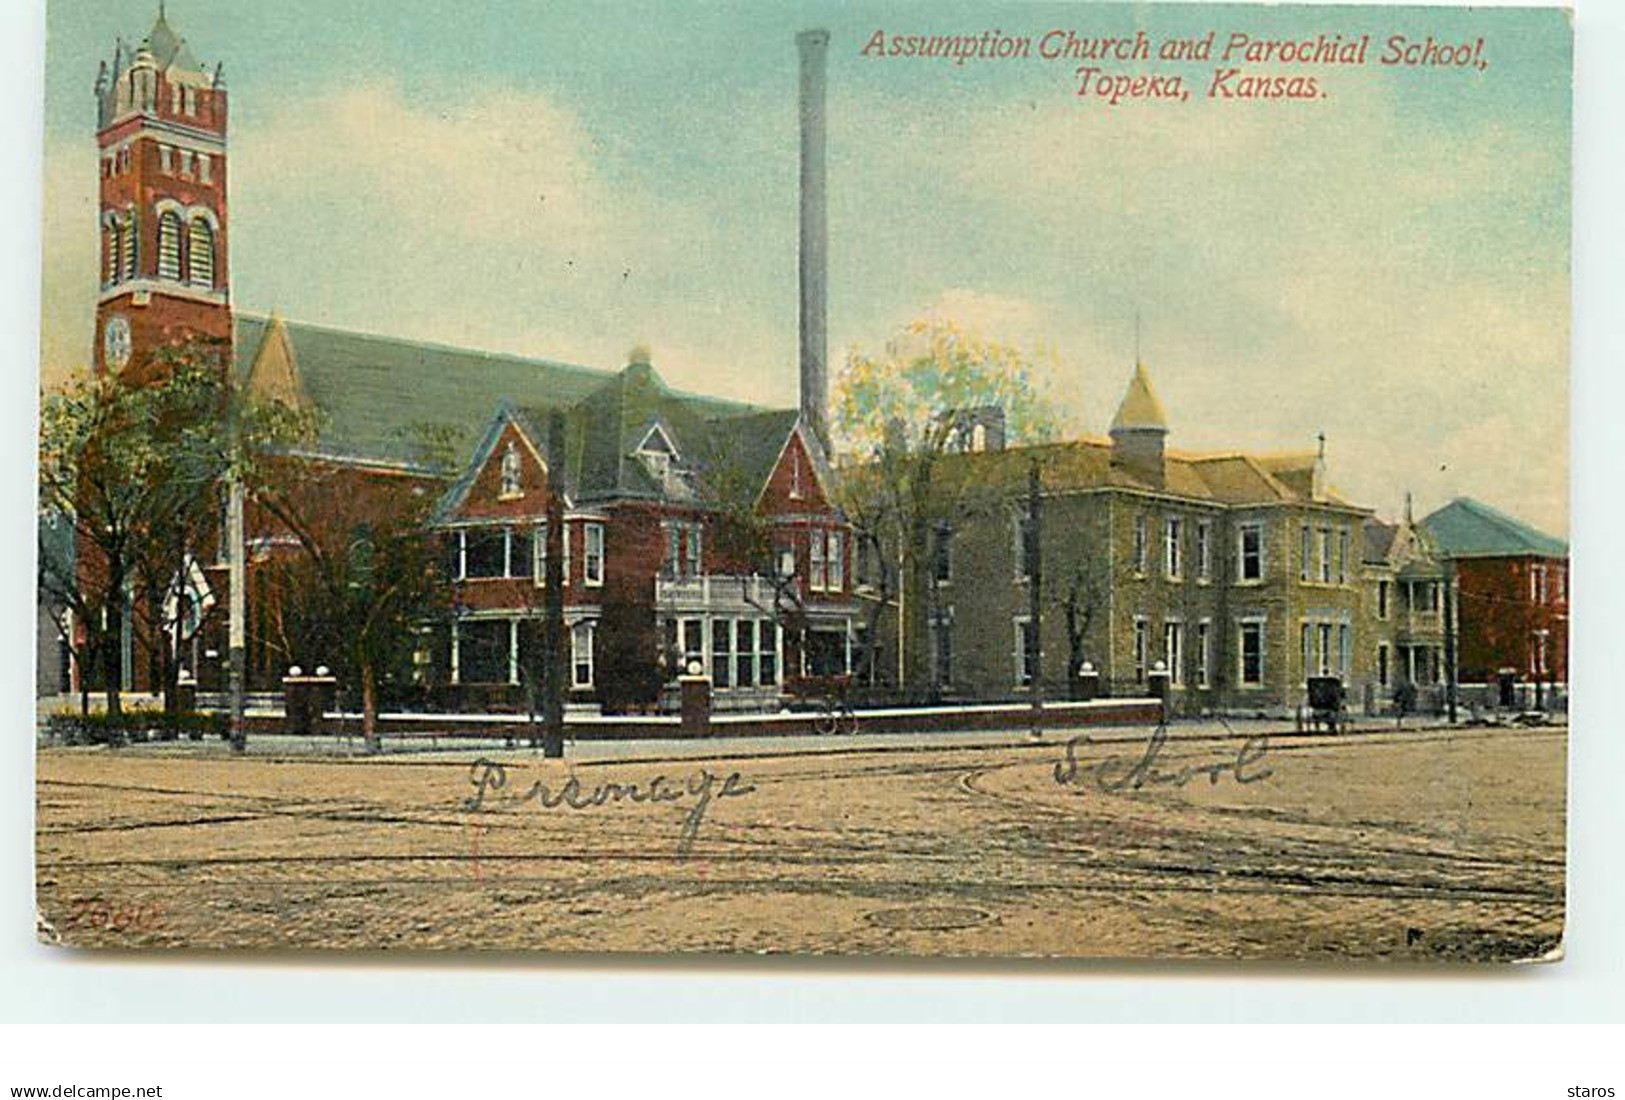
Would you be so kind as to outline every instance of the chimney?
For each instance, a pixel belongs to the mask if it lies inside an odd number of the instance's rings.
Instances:
[[[828,391],[827,368],[827,216],[825,186],[825,98],[828,31],[820,29],[801,32],[796,38],[800,56],[800,231],[799,250],[800,414],[828,455],[830,446],[827,423]]]

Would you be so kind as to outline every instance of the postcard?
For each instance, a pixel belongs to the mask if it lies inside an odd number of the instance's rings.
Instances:
[[[52,0],[48,17],[37,605],[37,926],[43,941],[75,948],[422,950],[1501,963],[1560,960],[1564,943],[1567,713],[1571,26],[1565,10],[1083,3],[476,5]]]

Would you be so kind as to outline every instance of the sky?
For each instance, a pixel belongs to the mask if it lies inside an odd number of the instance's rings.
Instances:
[[[1392,519],[1412,491],[1418,513],[1470,494],[1563,537],[1568,534],[1569,22],[1558,10],[908,4],[585,4],[169,0],[168,19],[205,63],[223,62],[231,95],[231,274],[236,307],[347,328],[617,368],[640,343],[673,385],[784,406],[796,397],[797,30],[829,29],[830,347],[836,370],[849,347],[875,350],[913,318],[933,314],[1032,350],[1073,431],[1103,435],[1132,370],[1137,344],[1171,420],[1170,446],[1192,451],[1308,449],[1325,433],[1331,480],[1344,494]],[[861,53],[874,34],[1041,36],[1052,29],[1107,35],[1277,38],[1371,34],[1373,60],[1391,36],[1483,44],[1484,67],[1244,65],[1260,75],[1314,75],[1324,98],[1246,102],[1207,99],[1216,61],[1106,67],[1186,75],[1190,101],[1110,103],[1077,95],[1076,61],[889,59]],[[138,40],[153,23],[156,0],[55,0],[47,21],[42,379],[48,385],[89,361],[96,282],[94,76],[117,36]]]

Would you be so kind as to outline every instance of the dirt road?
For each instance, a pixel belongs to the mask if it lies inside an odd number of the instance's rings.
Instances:
[[[1564,888],[1564,730],[1400,732],[1245,743],[1238,736],[1108,744],[963,747],[656,761],[543,762],[519,753],[460,759],[317,760],[180,756],[163,750],[41,750],[38,779],[38,892],[45,936],[80,946],[534,949],[558,951],[782,952],[1127,957],[1368,958],[1493,961],[1540,957],[1561,943]]]

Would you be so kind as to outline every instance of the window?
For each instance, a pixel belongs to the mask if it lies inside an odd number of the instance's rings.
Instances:
[[[1317,676],[1329,676],[1333,673],[1332,628],[1331,624],[1323,623],[1317,625]]]
[[[778,623],[768,620],[758,621],[758,660],[759,682],[766,687],[778,683]]]
[[[742,619],[734,622],[735,644],[737,667],[735,683],[742,688],[756,685],[756,624],[754,620]],[[727,623],[719,623],[717,628],[725,632],[727,628]]]
[[[182,102],[184,113],[188,116],[195,116],[196,112],[197,102],[195,89],[189,86],[183,87]]]
[[[1261,686],[1263,682],[1263,622],[1255,620],[1241,622],[1239,629],[1239,679],[1242,686]]]
[[[1379,580],[1377,586],[1377,619],[1382,620],[1387,620],[1389,616],[1390,590],[1390,582],[1386,580]]]
[[[548,524],[544,521],[535,525],[533,538],[534,542],[534,581],[537,586],[545,585],[547,580],[547,570],[548,550],[547,546]],[[561,578],[564,585],[568,585],[570,580],[570,532],[569,523],[564,523],[562,530]],[[516,562],[523,559],[516,558]]]
[[[105,223],[103,282],[109,284],[119,280],[121,267],[122,227],[117,216],[110,216]]]
[[[122,276],[126,280],[135,278],[138,252],[138,241],[137,220],[135,212],[131,210],[126,214],[123,231],[120,236]]]
[[[507,683],[511,678],[512,622],[505,620],[463,620],[457,623],[454,636],[457,682],[469,684],[484,684]]]
[[[1164,623],[1164,636],[1163,657],[1173,685],[1184,685],[1183,661],[1184,624],[1177,621],[1170,621]]]
[[[703,553],[703,528],[699,523],[686,524],[686,552],[685,556],[687,575],[693,577],[702,575]]]
[[[188,259],[188,282],[213,287],[215,280],[215,253],[213,228],[205,218],[195,216],[190,224]]]
[[[712,637],[711,676],[713,687],[722,688],[730,687],[732,683],[732,647],[733,633],[727,620],[718,620],[713,622]]]
[[[530,527],[510,528],[508,533],[509,543],[505,576],[516,578],[522,578],[532,573],[535,557],[534,532]]]
[[[174,168],[174,150],[170,145],[159,144],[160,171],[165,174],[173,174]]]
[[[1131,560],[1135,573],[1144,574],[1146,566],[1148,527],[1148,518],[1143,512],[1136,515],[1134,528]]]
[[[1241,526],[1238,531],[1238,578],[1243,581],[1260,581],[1263,576],[1262,526],[1256,523],[1248,523]]]
[[[703,528],[699,523],[673,520],[665,523],[667,542],[663,573],[669,578],[692,577],[701,575],[703,560]]]
[[[593,686],[594,670],[595,623],[588,621],[576,623],[571,632],[571,650],[572,688],[589,688]]]
[[[1312,625],[1306,621],[1301,624],[1300,638],[1301,650],[1301,663],[1305,680],[1314,674],[1313,635]]]
[[[589,522],[584,525],[583,567],[583,582],[589,586],[600,586],[604,583],[605,560],[605,529],[601,523]]]
[[[1036,537],[1037,530],[1028,511],[1023,509],[1014,516],[1014,534],[1015,578],[1019,581],[1030,581],[1037,552]]]
[[[1196,548],[1197,576],[1199,581],[1207,581],[1211,575],[1211,522],[1206,520],[1202,520],[1197,523],[1196,530]]]
[[[1348,577],[1348,565],[1350,545],[1350,535],[1347,529],[1343,529],[1338,532],[1337,553],[1337,580],[1339,584],[1346,584]]]
[[[207,184],[212,182],[212,161],[210,155],[205,153],[200,153],[198,156],[198,176],[200,181]]]
[[[939,584],[950,582],[952,574],[952,530],[946,523],[939,523],[935,529],[932,578]]]
[[[1204,620],[1197,624],[1195,642],[1196,662],[1196,687],[1206,689],[1210,682],[1210,621]]]
[[[1312,529],[1306,524],[1301,527],[1300,568],[1300,580],[1306,581],[1310,579],[1313,548],[1313,542]]]
[[[1148,653],[1149,623],[1143,618],[1137,617],[1134,621],[1133,648],[1133,663],[1136,682],[1142,683],[1146,680]]]
[[[1352,659],[1351,638],[1351,628],[1347,623],[1338,624],[1338,675],[1346,680],[1350,673],[1350,667]]]
[[[1390,651],[1387,643],[1379,643],[1377,650],[1377,682],[1380,687],[1387,688],[1390,683]]]
[[[1168,517],[1165,522],[1164,541],[1164,566],[1166,578],[1177,580],[1182,576],[1182,520],[1177,517]]]
[[[825,590],[827,577],[825,555],[826,550],[824,534],[821,530],[815,529],[810,532],[810,573],[808,585],[810,591],[821,592]]]
[[[844,588],[844,551],[842,534],[838,531],[828,531],[827,536],[828,543],[827,560],[828,579],[827,590],[831,592],[841,592]]]
[[[1017,686],[1030,687],[1036,679],[1039,654],[1039,642],[1035,625],[1028,616],[1015,618],[1015,665]]]
[[[501,461],[500,470],[500,485],[499,496],[503,499],[512,499],[522,497],[522,461],[515,441],[511,439],[507,442]]]
[[[181,254],[181,235],[182,227],[179,215],[170,210],[160,214],[158,228],[158,277],[179,282],[182,273]]]
[[[179,156],[180,174],[184,177],[191,177],[193,173],[194,153],[189,150],[179,150]]]
[[[462,556],[463,569],[461,576],[466,579],[498,578],[509,574],[508,542],[506,531],[502,529],[484,528],[462,530],[463,551]]]
[[[1546,602],[1546,570],[1543,563],[1531,563],[1529,572],[1530,584],[1530,601],[1539,604]]]
[[[1555,582],[1555,598],[1558,603],[1566,602],[1566,567],[1562,565],[1554,566],[1553,574]]]
[[[787,579],[793,577],[796,573],[796,557],[795,546],[791,543],[785,542],[779,544],[777,548],[777,573],[780,578]]]
[[[1323,583],[1330,583],[1333,575],[1332,568],[1332,531],[1328,528],[1320,528],[1317,533],[1318,569],[1318,579]]]

